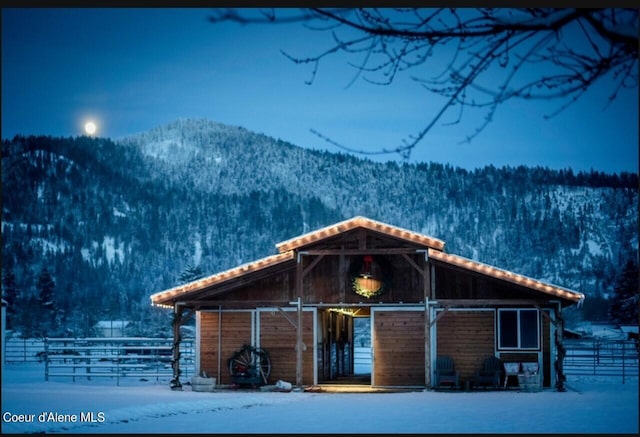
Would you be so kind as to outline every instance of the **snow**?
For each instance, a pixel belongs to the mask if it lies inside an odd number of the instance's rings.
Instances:
[[[113,207],[113,213],[114,217],[127,217],[127,214],[119,210],[115,207]]]
[[[240,433],[244,434],[291,433],[572,433],[580,434],[611,433],[638,434],[638,379],[622,381],[620,377],[568,377],[566,393],[548,389],[535,393],[512,391],[439,392],[421,391],[398,393],[370,393],[262,392],[255,390],[219,390],[215,392],[193,392],[186,384],[183,391],[172,391],[165,380],[121,380],[119,387],[109,380],[75,381],[44,381],[43,364],[5,364],[2,388],[3,433],[30,433],[34,432],[87,434],[100,433],[178,433]],[[42,412],[66,415],[67,422],[37,421]],[[8,421],[10,414],[33,414],[34,423],[17,423]],[[86,420],[92,412],[94,422],[80,422],[81,414]]]
[[[104,236],[102,246],[105,252],[108,264],[113,264],[116,259],[116,254],[118,255],[118,259],[121,263],[124,258],[124,254],[123,243],[120,243],[116,249],[115,239],[114,237]]]
[[[593,240],[587,240],[586,243],[588,247],[588,251],[593,255],[602,255],[603,253],[602,249],[600,245],[600,244]]]
[[[194,252],[193,259],[194,265],[198,266],[201,264],[202,260],[203,251],[201,241],[201,237],[199,233],[196,233],[194,237],[195,241],[194,246]]]

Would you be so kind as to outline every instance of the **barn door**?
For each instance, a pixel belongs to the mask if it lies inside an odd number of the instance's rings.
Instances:
[[[269,384],[279,380],[296,383],[297,356],[296,349],[297,338],[296,333],[297,314],[295,308],[260,308],[257,312],[257,331],[258,345],[269,353],[271,362],[271,373]],[[316,371],[316,353],[315,342],[317,326],[315,308],[304,308],[303,313],[303,367],[302,372],[304,385],[309,385],[317,384]]]
[[[398,308],[386,307],[384,308],[372,308],[372,386],[380,386],[425,387],[425,319],[424,308],[414,307],[406,307]]]

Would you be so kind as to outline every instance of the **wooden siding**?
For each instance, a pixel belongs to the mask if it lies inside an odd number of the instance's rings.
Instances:
[[[200,371],[205,371],[209,376],[216,375],[218,384],[230,384],[231,380],[228,365],[228,361],[236,350],[240,349],[245,344],[251,344],[251,326],[252,312],[248,311],[240,312],[227,312],[223,311],[221,315],[217,312],[202,312],[200,318]],[[218,352],[220,334],[221,353]],[[220,315],[222,330],[220,333],[219,322]],[[217,372],[220,363],[220,373]]]
[[[480,368],[485,357],[494,355],[495,347],[495,311],[456,311],[448,310],[436,323],[437,340],[436,345],[437,355],[449,355],[454,361],[456,368],[460,371],[460,380],[471,379],[475,374],[476,370]]]
[[[373,341],[374,365],[373,363],[374,381],[375,386],[425,386],[425,344],[424,311],[373,311],[373,322],[374,326]]]
[[[535,299],[544,302],[548,298],[536,291],[520,286],[495,279],[478,273],[466,271],[456,267],[452,267],[442,263],[434,262],[435,269],[436,299]]]
[[[285,271],[276,273],[265,278],[258,279],[236,287],[233,291],[225,293],[209,300],[213,302],[222,301],[245,301],[249,302],[256,301],[279,301],[283,302],[290,301],[295,299],[295,269],[289,269]]]
[[[259,320],[260,346],[269,352],[271,360],[271,372],[268,383],[274,383],[281,379],[296,384],[296,328],[278,311],[259,311]],[[314,313],[310,311],[303,311],[303,343],[307,346],[303,354],[303,384],[311,386],[314,382]],[[297,312],[289,310],[286,314],[293,320],[297,322]]]
[[[369,299],[353,292],[352,275],[353,266],[361,265],[362,255],[350,256],[325,255],[313,268],[304,279],[304,303],[368,303],[372,301],[376,303],[417,303],[424,302],[423,277],[408,261],[401,256],[378,256],[388,267],[387,281],[389,286],[386,291],[380,295]],[[409,255],[417,265],[422,267],[424,263],[424,256]],[[304,266],[309,265],[316,256],[305,257]]]
[[[303,299],[305,303],[370,303],[420,303],[424,301],[423,277],[403,256],[383,256],[388,266],[388,278],[389,286],[383,294],[369,299],[353,292],[351,266],[361,263],[362,256],[324,255],[305,276],[303,283]],[[236,284],[234,289],[207,298],[207,304],[214,306],[219,303],[226,307],[225,302],[245,302],[250,303],[256,301],[284,303],[296,299],[295,280],[296,273],[295,269],[290,268],[272,275],[242,284]],[[306,268],[321,255],[302,256],[303,268]],[[409,255],[418,266],[424,267],[424,255]]]

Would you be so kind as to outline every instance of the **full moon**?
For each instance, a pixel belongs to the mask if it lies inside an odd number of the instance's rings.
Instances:
[[[97,129],[97,127],[95,123],[91,121],[90,121],[86,123],[84,127],[86,134],[91,135],[95,134]]]

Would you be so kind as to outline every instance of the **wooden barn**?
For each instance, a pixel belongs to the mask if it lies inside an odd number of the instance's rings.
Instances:
[[[234,375],[228,360],[246,344],[269,353],[269,372],[263,383],[273,384],[279,380],[292,382],[299,388],[327,384],[354,374],[354,327],[356,318],[370,318],[371,372],[359,381],[372,387],[433,388],[438,356],[449,356],[454,363],[460,382],[472,380],[486,357],[494,356],[505,362],[538,362],[542,386],[562,388],[563,326],[562,311],[565,306],[582,303],[583,294],[446,252],[442,240],[359,216],[276,244],[276,254],[179,286],[153,294],[150,299],[153,305],[172,308],[174,312],[174,346],[180,342],[180,325],[194,315],[196,319],[196,372],[217,378],[219,384],[231,383]],[[179,347],[174,347],[174,376],[172,388],[181,388],[178,354]]]

